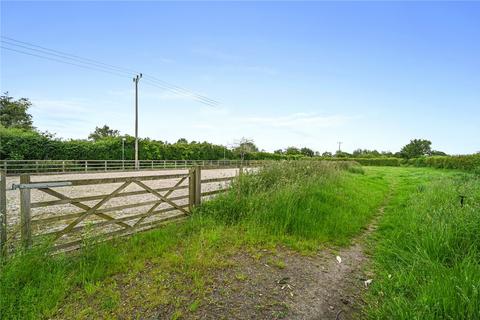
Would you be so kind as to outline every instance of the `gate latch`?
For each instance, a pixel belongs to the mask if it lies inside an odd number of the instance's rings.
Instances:
[[[12,190],[21,189],[42,189],[56,187],[60,187],[71,186],[73,182],[64,181],[66,182],[46,182],[38,183],[18,184],[12,184]]]

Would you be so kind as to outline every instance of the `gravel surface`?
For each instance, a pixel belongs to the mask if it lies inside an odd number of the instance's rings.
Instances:
[[[180,169],[178,170],[158,170],[150,171],[128,172],[89,173],[35,176],[31,176],[31,182],[48,181],[64,181],[86,179],[94,179],[118,177],[127,177],[180,174],[187,174],[188,170]],[[58,187],[52,189],[69,197],[80,197],[100,195],[107,195],[119,187],[122,183],[98,184],[97,185]],[[20,227],[20,190],[7,190],[7,222],[9,230],[9,237],[13,235],[17,239]],[[71,204],[64,204],[31,209],[32,221],[45,218],[56,217],[67,214],[78,213],[86,211]],[[111,199],[100,208],[104,209],[129,204],[158,200],[156,196],[149,193],[144,194],[121,197]],[[74,217],[66,220],[37,224],[32,224],[33,235],[40,235],[63,229],[76,218]],[[115,218],[119,218],[147,212],[153,204],[105,212]],[[234,176],[238,174],[238,169],[202,169],[202,179],[207,179]],[[180,178],[159,180],[142,182],[153,189],[174,186]],[[39,190],[31,189],[31,202],[34,203],[58,199]],[[142,223],[152,222],[181,214],[180,210],[176,210],[163,213],[144,219]],[[88,230],[93,234],[100,234],[109,231],[115,231],[124,228],[115,224],[94,228],[89,226]],[[230,182],[216,182],[214,183],[202,184],[202,192],[224,188]],[[80,226],[92,225],[97,222],[102,222],[107,220],[92,215],[81,222]],[[76,234],[65,236],[59,239],[59,243],[81,238],[81,231]],[[143,189],[135,184],[130,184],[121,192],[138,191]],[[188,188],[174,191],[169,197],[188,195]],[[19,177],[7,177],[7,189],[15,183],[19,183]],[[188,198],[174,201],[177,205],[188,205]],[[100,200],[81,202],[90,207],[96,205]],[[163,203],[154,210],[172,208],[169,204]],[[124,222],[132,226],[139,218]],[[188,186],[188,178],[180,185]]]

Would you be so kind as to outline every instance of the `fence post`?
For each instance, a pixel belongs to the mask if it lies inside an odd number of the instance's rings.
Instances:
[[[21,234],[22,242],[25,248],[30,247],[32,243],[31,232],[31,213],[30,209],[31,199],[31,190],[27,188],[20,188],[20,201],[21,223]],[[27,174],[22,174],[20,177],[20,184],[26,184],[30,183],[30,176]]]
[[[6,256],[7,252],[6,242],[7,240],[7,223],[6,200],[6,176],[5,172],[0,172],[0,180],[1,178],[0,185],[0,261]]]
[[[190,212],[192,212],[195,205],[195,168],[193,167],[189,169],[189,208]]]
[[[89,161],[85,160],[85,172],[89,171],[88,170],[88,162]]]
[[[104,161],[104,166],[105,172],[109,171],[107,169],[108,166],[107,165],[107,160]]]
[[[65,173],[65,161],[62,161],[62,172]]]
[[[195,166],[195,205],[197,205],[197,206],[201,204],[201,167],[199,166]]]

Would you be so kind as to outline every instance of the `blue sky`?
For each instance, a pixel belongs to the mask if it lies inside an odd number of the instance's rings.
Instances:
[[[140,81],[140,135],[172,142],[180,138],[230,144],[242,137],[253,138],[259,147],[270,151],[289,146],[307,146],[321,152],[337,150],[337,141],[343,141],[342,149],[349,151],[360,148],[397,151],[412,138],[430,138],[434,148],[454,154],[480,152],[480,2],[245,2],[15,2],[1,1],[1,34],[19,40],[136,70],[200,93],[221,102],[217,108],[208,107],[189,98],[164,91]],[[98,125],[108,124],[124,133],[133,134],[133,83],[130,79],[1,50],[1,89],[16,97],[29,97],[34,104],[32,112],[36,126],[65,138],[84,138]]]

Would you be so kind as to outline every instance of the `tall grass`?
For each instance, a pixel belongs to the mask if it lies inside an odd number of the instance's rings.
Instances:
[[[206,203],[197,209],[190,219],[180,224],[172,224],[160,229],[138,234],[130,238],[89,246],[76,253],[52,256],[47,253],[49,248],[38,248],[31,251],[17,253],[0,267],[0,319],[32,319],[56,317],[63,318],[87,318],[130,317],[133,309],[145,310],[163,305],[169,305],[188,313],[188,303],[196,303],[196,297],[202,295],[213,269],[225,267],[228,255],[245,246],[284,244],[296,249],[314,250],[324,243],[346,244],[352,236],[359,233],[376,211],[387,191],[387,181],[381,171],[365,174],[360,166],[347,162],[301,162],[273,163],[254,174],[245,174],[234,184],[229,192]],[[122,275],[122,279],[135,279],[141,271],[149,274],[148,286],[137,282],[120,292],[116,285],[116,275]],[[174,279],[166,285],[159,285],[160,279]]]
[[[227,194],[219,197],[201,207],[198,213],[204,216],[212,216],[217,221],[237,225],[243,229],[252,241],[279,241],[299,246],[316,247],[320,243],[327,241],[338,244],[346,244],[350,238],[361,230],[376,212],[385,196],[387,183],[379,174],[363,175],[363,169],[353,162],[307,162],[271,163],[258,173],[244,176],[236,182]]]
[[[406,199],[388,208],[379,232],[379,244],[375,251],[374,260],[378,275],[370,295],[370,307],[367,315],[373,319],[480,319],[480,178],[466,175],[457,175],[455,179],[445,178],[438,181],[417,186],[405,181],[401,189]],[[460,195],[465,196],[464,206],[460,202]]]

